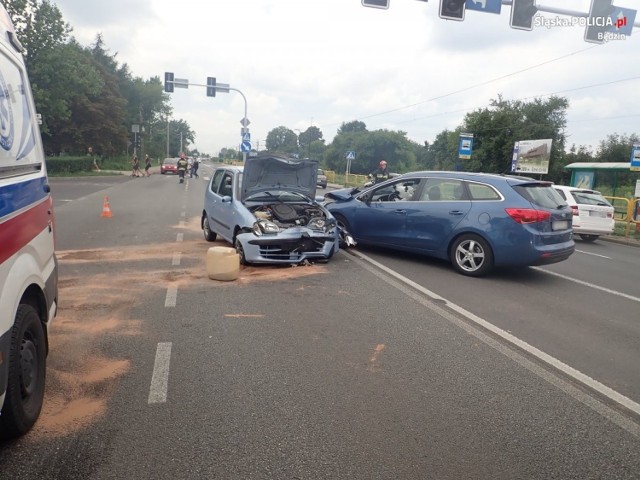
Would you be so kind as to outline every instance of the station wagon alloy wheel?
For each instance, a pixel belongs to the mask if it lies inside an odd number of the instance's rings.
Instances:
[[[484,275],[490,271],[493,265],[493,256],[489,245],[481,238],[475,235],[464,235],[456,240],[451,249],[452,255],[451,261],[456,269],[461,273],[471,276],[480,276]]]

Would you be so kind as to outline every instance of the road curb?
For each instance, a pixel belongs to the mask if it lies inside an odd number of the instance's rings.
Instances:
[[[622,244],[636,247],[640,247],[640,240],[633,239],[633,238],[613,236],[602,236],[598,239],[609,242],[614,243]]]

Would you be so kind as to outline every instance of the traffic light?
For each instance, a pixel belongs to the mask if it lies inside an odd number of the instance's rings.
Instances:
[[[448,19],[460,21],[464,21],[465,11],[465,6],[466,0],[440,0],[439,17],[444,19]]]
[[[361,0],[363,6],[377,8],[388,9],[389,7],[390,0]]]
[[[536,0],[513,0],[511,8],[510,25],[513,28],[531,31],[533,28],[533,18],[537,12]]]
[[[170,93],[174,92],[174,83],[173,85],[174,77],[174,73],[172,72],[165,72],[165,74],[164,91]]]
[[[584,39],[586,42],[602,44],[604,41],[604,34],[610,30],[612,26],[612,22],[610,16],[616,8],[612,4],[612,0],[591,0],[589,16],[587,19],[587,25]]]
[[[215,97],[216,95],[216,78],[214,77],[207,77],[207,80],[206,95],[211,97]]]

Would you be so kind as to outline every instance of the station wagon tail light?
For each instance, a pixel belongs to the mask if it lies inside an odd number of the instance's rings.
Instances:
[[[545,211],[541,210],[531,209],[511,208],[507,208],[506,211],[509,216],[518,223],[522,224],[526,224],[542,222],[548,220],[551,216],[550,212]]]
[[[577,205],[573,205],[571,206],[572,212],[572,214],[575,216],[579,216],[579,210]]]

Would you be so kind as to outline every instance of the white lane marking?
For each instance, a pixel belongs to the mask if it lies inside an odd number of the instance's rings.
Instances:
[[[179,266],[181,261],[181,252],[175,252],[172,259],[172,266]]]
[[[181,220],[180,219],[178,226],[180,228],[184,228],[185,226],[185,221]]]
[[[640,415],[640,405],[634,401],[531,345],[444,298],[361,253],[352,251],[351,254],[357,259],[367,262],[403,283],[431,298],[443,302],[449,308],[485,329],[491,332],[572,378],[596,391],[615,402],[625,407],[636,414]],[[516,359],[518,363],[542,378],[557,386],[577,400],[591,408],[636,436],[640,438],[640,426],[583,392],[557,377],[543,370],[536,369],[534,364],[515,352],[505,351],[497,344],[490,342],[491,338],[476,330],[472,331],[466,328],[464,323],[447,314],[445,310],[430,302],[425,302],[424,305],[432,309],[499,351],[506,354],[511,358]],[[411,296],[419,301],[422,299]],[[367,269],[375,274],[377,272]]]
[[[148,401],[149,404],[162,403],[166,402],[168,386],[169,369],[172,343],[170,342],[163,342],[158,343],[155,360],[154,368],[152,376]]]
[[[184,212],[181,212],[180,216],[182,217],[186,217],[186,212],[182,211]]]
[[[574,250],[577,252],[589,255],[600,257],[600,258],[611,259],[611,257],[603,255],[585,251],[579,250]]]
[[[176,285],[171,285],[167,288],[167,292],[165,300],[165,307],[174,307],[176,306],[178,289]]]
[[[621,292],[580,280],[538,267],[530,267],[541,272],[548,274],[579,284],[598,290],[614,295],[622,297],[635,302],[640,302],[640,298]]]
[[[178,233],[177,236],[176,241],[178,242],[182,242],[184,238],[184,233]]]

